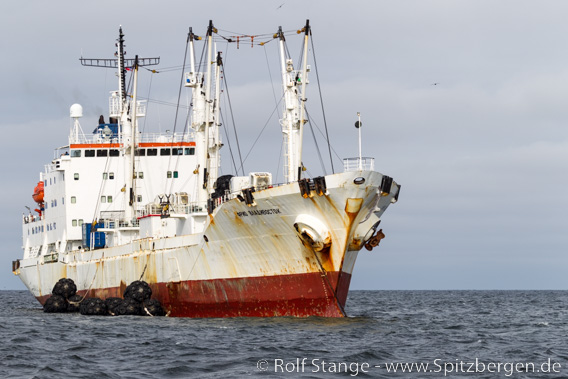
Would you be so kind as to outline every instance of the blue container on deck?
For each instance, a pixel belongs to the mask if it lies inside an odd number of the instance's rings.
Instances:
[[[86,247],[91,248],[91,237],[93,237],[93,248],[96,249],[105,247],[106,240],[105,237],[106,237],[104,232],[100,232],[96,231],[93,233],[91,233],[92,227],[92,223],[83,223],[82,228],[82,234],[83,246]]]

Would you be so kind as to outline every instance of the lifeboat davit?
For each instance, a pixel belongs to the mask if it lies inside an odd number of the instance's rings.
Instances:
[[[35,188],[32,197],[35,202],[39,204],[43,203],[44,199],[44,182],[42,181],[40,181]]]

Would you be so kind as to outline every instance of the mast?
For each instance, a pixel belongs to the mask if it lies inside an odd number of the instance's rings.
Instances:
[[[282,76],[282,81],[284,92],[284,109],[281,124],[284,142],[284,166],[285,182],[290,183],[298,180],[301,176],[302,165],[301,159],[303,123],[305,122],[303,102],[305,101],[305,86],[307,83],[307,70],[306,57],[304,57],[304,68],[302,72],[293,69],[293,60],[287,57],[285,51],[285,37],[280,26],[278,31]],[[300,95],[298,88],[298,84],[301,84],[302,92],[302,99]],[[306,41],[304,55],[307,55],[307,43]],[[309,30],[308,21],[304,30]],[[306,37],[307,42],[307,32]]]
[[[293,90],[293,82],[290,74],[293,69],[292,61],[291,59],[287,60],[284,47],[285,39],[281,25],[278,31],[281,66],[282,81],[284,92],[284,110],[281,124],[284,142],[284,168],[285,182],[289,183],[295,181],[294,167],[295,166],[293,142],[294,124],[294,115],[295,103],[293,100],[294,95]]]
[[[133,217],[136,217],[136,211],[135,207],[136,199],[135,172],[136,172],[135,161],[135,152],[139,146],[136,138],[138,133],[137,114],[138,109],[137,98],[138,68],[139,70],[138,61],[138,55],[135,56],[134,71],[134,77],[132,101],[130,108],[132,128],[131,129],[130,161],[130,173],[127,172],[128,177],[128,181],[130,185],[130,195],[129,204],[133,214]]]
[[[118,84],[118,99],[114,96],[115,100],[111,98],[110,107],[110,117],[121,117],[127,101],[125,78],[126,72],[126,67],[134,67],[135,64],[134,59],[125,59],[124,42],[124,36],[121,25],[119,31],[119,37],[116,44],[117,50],[114,59],[96,58],[80,58],[80,62],[84,66],[111,68],[117,69],[119,83]],[[137,58],[137,66],[147,66],[159,64],[160,58]]]
[[[209,101],[209,96],[211,88],[208,82],[210,77],[210,66],[211,58],[209,53],[207,62],[208,68],[208,75],[204,81],[204,76],[203,72],[196,72],[194,41],[202,39],[193,33],[192,28],[190,28],[189,35],[190,63],[190,72],[186,74],[185,87],[192,87],[192,113],[191,126],[195,132],[197,166],[193,172],[198,175],[196,192],[196,196],[198,204],[204,204],[207,200],[209,196],[208,183],[209,172],[208,168],[209,164],[209,125],[211,118],[211,105]],[[211,47],[212,34],[213,30],[212,21],[210,23],[207,34],[209,47]]]
[[[302,88],[301,92],[302,98],[300,99],[301,103],[300,124],[299,122],[298,161],[297,159],[298,167],[298,173],[297,180],[301,179],[302,170],[303,166],[302,159],[303,135],[304,123],[308,120],[305,120],[305,103],[307,99],[306,96],[307,72],[307,63],[308,41],[309,31],[310,27],[309,24],[309,20],[306,20],[306,24],[303,30],[305,31],[304,43],[303,62],[303,66],[301,80]]]
[[[205,90],[205,149],[203,152],[206,156],[206,164],[204,170],[204,175],[203,188],[206,189],[208,194],[212,192],[212,186],[209,186],[210,165],[211,166],[209,150],[210,148],[210,137],[211,109],[212,102],[211,95],[211,72],[212,52],[213,42],[212,44],[213,23],[210,19],[207,34],[207,59],[206,63],[207,65],[207,72],[205,80],[206,89]]]
[[[209,186],[209,194],[215,191],[214,185],[219,175],[220,157],[219,151],[221,147],[219,128],[220,122],[220,107],[221,73],[222,61],[221,52],[217,52],[215,72],[215,96],[213,106],[214,121],[212,124],[212,135],[210,151],[210,163]]]
[[[137,105],[136,101],[137,95],[138,56],[136,56],[134,62],[134,79],[132,100],[128,106],[123,107],[123,111],[121,114],[122,134],[124,153],[124,161],[125,183],[124,188],[125,220],[130,221],[136,217],[135,202],[135,181],[134,177],[135,167],[135,159],[134,154],[136,146],[137,119],[136,121]]]
[[[80,58],[81,64],[85,66],[112,68],[118,69],[118,98],[115,91],[111,97],[109,102],[110,112],[110,117],[118,117],[119,137],[121,143],[124,150],[124,160],[125,183],[122,189],[124,194],[125,216],[125,221],[132,221],[136,215],[135,204],[136,196],[134,175],[135,169],[135,153],[137,146],[137,113],[138,109],[137,98],[137,86],[138,70],[140,66],[147,66],[159,64],[160,58],[138,58],[137,54],[134,59],[125,59],[124,42],[124,35],[121,26],[119,29],[119,37],[116,44],[117,50],[115,54],[116,58],[112,59],[97,58],[95,59]],[[128,105],[125,83],[126,66],[134,68],[134,74],[133,97],[132,101]]]
[[[122,27],[120,26],[119,30],[118,49],[117,53],[118,67],[119,87],[119,91],[120,107],[119,112],[121,112],[124,106],[126,101],[125,78],[124,50],[124,35],[122,31]]]

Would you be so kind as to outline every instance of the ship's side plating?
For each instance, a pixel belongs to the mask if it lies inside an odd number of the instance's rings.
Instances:
[[[377,218],[393,200],[399,188],[395,185],[389,195],[381,196],[380,187],[382,176],[375,172],[352,172],[327,176],[327,194],[319,195],[312,191],[306,199],[301,195],[296,183],[256,192],[254,199],[256,205],[250,207],[237,199],[221,204],[208,218],[205,234],[155,239],[141,239],[120,247],[71,253],[59,262],[43,263],[25,260],[21,262],[20,275],[32,293],[42,302],[48,297],[53,283],[63,276],[75,280],[80,293],[101,297],[120,296],[129,282],[143,278],[150,283],[156,296],[173,316],[210,317],[243,316],[306,315],[342,316],[355,259],[365,237],[357,234],[361,221],[370,216]],[[301,227],[317,229],[320,235],[328,232],[329,240],[320,248],[300,234]],[[355,178],[365,178],[365,184],[354,184]]]

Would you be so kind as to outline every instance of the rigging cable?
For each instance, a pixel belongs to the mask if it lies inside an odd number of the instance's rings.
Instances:
[[[266,50],[266,48],[263,48],[264,51],[267,64],[268,71],[272,89],[274,101],[275,101],[275,104],[278,104],[275,91],[273,79],[271,73],[270,66],[267,53]],[[278,110],[277,109],[277,114],[280,119],[280,114]]]
[[[241,163],[241,167],[239,168],[242,168],[242,164],[246,161],[252,150],[261,136],[263,132],[266,128],[272,118],[278,107],[278,106],[282,100],[283,97],[282,97],[279,102],[270,115],[268,119],[257,137],[254,142],[250,149],[245,157],[244,161]],[[244,175],[244,171],[243,169],[243,173]]]
[[[190,33],[188,33],[188,37],[187,37],[185,50],[183,64],[181,72],[181,79],[180,81],[178,94],[177,105],[175,116],[173,130],[174,135],[176,130],[180,102],[182,87],[183,79],[185,72],[186,61],[187,55],[187,51],[189,44],[190,37]],[[172,144],[173,142],[173,135],[172,137]]]
[[[150,97],[151,86],[152,84],[153,75],[151,75],[150,80],[148,91],[148,94],[147,99]],[[144,120],[141,133],[144,133],[146,125],[147,117],[144,117]]]
[[[306,108],[306,115],[309,122],[310,130],[314,140],[315,145],[319,160],[323,170],[325,176],[327,173],[325,166],[316,138],[311,122],[311,118]]]
[[[280,168],[281,161],[283,154],[284,139],[282,139],[281,142],[281,147],[279,155],[279,160],[277,165],[277,169],[275,179],[276,183],[278,181],[278,177]]]
[[[278,104],[275,91],[273,79],[271,74],[270,65],[268,57],[266,50],[264,47],[264,51],[267,64],[268,71],[272,89],[273,97],[276,105],[279,105]],[[281,147],[279,155],[279,160],[277,166],[276,175],[275,180],[277,181],[278,176],[279,172],[282,155],[283,147],[283,141],[282,139]],[[277,114],[280,121],[281,118],[280,113],[277,106]]]
[[[325,130],[326,134],[326,138],[330,159],[332,174],[335,174],[332,156],[331,151],[331,147],[325,113],[323,99],[320,82],[319,77],[315,52],[312,33],[310,27],[310,37],[312,48],[312,54],[314,59],[314,63],[320,99]]]
[[[231,158],[233,165],[234,171],[235,169],[235,174],[238,175],[236,164],[232,150],[228,131],[226,127],[224,118],[223,113],[224,112],[220,112],[221,120],[223,128],[225,132],[226,138],[227,136],[227,141]]]
[[[185,69],[187,56],[187,52],[190,40],[191,32],[191,28],[187,36],[183,63],[181,71],[181,79],[179,84],[179,88],[174,121],[173,130],[171,138],[171,152],[169,156],[167,168],[169,169],[174,149],[177,151],[174,169],[177,169],[179,162],[179,152],[183,153],[183,149],[181,146],[181,142],[179,147],[174,147],[175,141],[175,136],[180,105],[182,88],[184,80]],[[174,181],[174,174],[171,174],[170,188],[167,192],[171,193],[173,189]],[[182,135],[182,141],[187,127],[187,124],[184,128],[184,132]],[[166,179],[166,190],[167,188],[167,181]]]
[[[234,132],[237,145],[237,149],[239,156],[241,166],[240,167],[244,177],[244,162],[242,158],[238,135],[236,128],[232,106],[227,82],[226,77],[226,75],[223,75],[223,80],[227,94],[227,100],[229,107],[231,118],[233,125]],[[238,175],[238,171],[237,169],[236,175]]]
[[[223,114],[223,109],[221,105],[223,105],[225,108],[224,112],[227,112],[226,108],[227,106],[225,102],[221,102],[219,98],[220,104],[216,104],[219,108],[219,112],[221,120],[221,124],[223,127],[228,145],[232,163],[233,163],[233,167],[235,171],[235,175],[239,176],[231,144],[229,131],[226,126],[225,122],[225,118]],[[223,60],[221,76],[225,79],[225,73],[224,68],[227,62],[229,47],[229,41],[227,41],[225,48],[225,56]],[[235,131],[235,137],[238,144],[238,137],[236,131],[236,126],[234,122],[234,116],[233,118],[233,124]],[[228,101],[230,100],[227,91],[227,97]],[[227,85],[225,81],[225,90],[227,89]],[[218,83],[221,85],[224,83]],[[224,92],[222,88],[222,92]],[[221,166],[219,169],[221,170]]]
[[[315,122],[316,121],[310,120],[310,123],[314,123],[313,124],[324,139],[326,138],[324,134],[319,127]],[[340,161],[341,162],[342,162],[342,158],[340,156],[336,151],[330,144],[329,146],[333,152],[337,157]]]
[[[138,97],[142,100],[145,100],[150,103],[155,103],[155,104],[168,106],[177,107],[184,109],[189,109],[192,107],[185,105],[177,104],[172,102],[162,101],[164,100],[159,100],[148,98],[146,98],[142,96]]]

